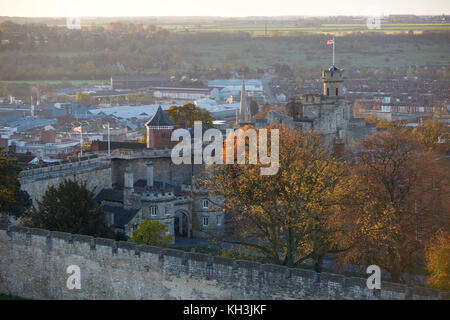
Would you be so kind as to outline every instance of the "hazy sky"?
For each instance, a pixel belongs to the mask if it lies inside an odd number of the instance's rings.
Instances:
[[[374,11],[379,11],[379,14],[414,14],[421,15],[450,13],[450,0],[318,0],[202,0],[60,0],[0,0],[0,16],[58,17],[73,16],[264,16],[297,15],[370,15]]]

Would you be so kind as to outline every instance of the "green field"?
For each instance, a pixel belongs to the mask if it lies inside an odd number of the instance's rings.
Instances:
[[[381,28],[377,30],[369,29],[365,23],[355,24],[323,24],[319,26],[306,27],[293,24],[278,24],[272,23],[270,24],[232,24],[228,25],[224,24],[216,25],[212,24],[198,25],[188,25],[172,24],[164,25],[164,27],[174,32],[186,33],[191,32],[247,32],[254,36],[268,36],[274,33],[280,36],[288,35],[298,33],[308,33],[331,34],[340,35],[355,32],[370,32],[399,33],[409,32],[411,30],[416,33],[421,33],[424,31],[450,31],[450,23],[436,24],[381,24]]]
[[[222,63],[232,64],[237,62],[226,60],[226,53],[231,50],[236,52],[240,58],[236,60],[250,67],[265,67],[278,63],[291,65],[298,64],[307,67],[318,65],[318,71],[323,66],[331,63],[332,55],[331,48],[325,44],[321,48],[313,49],[306,45],[294,42],[272,41],[262,38],[254,38],[245,42],[227,43],[226,47],[208,43],[196,44],[185,44],[184,50],[190,51],[190,55],[194,56],[205,65],[209,64],[218,65]],[[343,48],[336,40],[336,64],[343,66],[357,66],[398,67],[413,65],[450,65],[450,43],[423,43],[419,45],[408,43],[387,43],[382,46],[356,44],[354,48]]]

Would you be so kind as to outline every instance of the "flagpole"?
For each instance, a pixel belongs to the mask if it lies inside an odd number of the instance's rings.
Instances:
[[[110,123],[108,123],[108,154],[110,157]]]
[[[82,131],[82,123],[80,123],[80,158],[82,158],[83,154],[83,146]]]
[[[335,41],[333,36],[333,67],[335,64]]]

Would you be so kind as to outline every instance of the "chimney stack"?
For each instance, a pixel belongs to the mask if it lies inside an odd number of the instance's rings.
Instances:
[[[146,164],[147,166],[147,187],[152,188],[154,185],[154,179],[153,164],[154,163],[150,162]]]
[[[124,193],[123,202],[124,208],[128,208],[127,209],[132,207],[132,197],[134,190],[134,182],[133,173],[130,167],[127,167],[124,174]]]

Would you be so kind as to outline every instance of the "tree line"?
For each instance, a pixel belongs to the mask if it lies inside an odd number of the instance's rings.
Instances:
[[[272,263],[296,267],[310,259],[317,273],[323,270],[324,258],[335,256],[341,265],[350,264],[366,268],[369,264],[376,264],[389,273],[392,280],[401,282],[405,273],[413,274],[430,272],[434,274],[432,285],[447,290],[450,277],[448,269],[449,253],[449,187],[450,167],[445,155],[448,151],[448,144],[442,143],[442,137],[448,134],[448,128],[436,123],[428,122],[412,131],[404,126],[392,126],[363,140],[349,150],[346,156],[337,159],[324,148],[323,137],[313,133],[291,130],[282,126],[272,126],[280,131],[280,161],[278,173],[274,176],[260,176],[260,165],[217,165],[212,167],[201,182],[202,186],[211,191],[211,198],[222,199],[216,202],[216,209],[224,211],[229,217],[233,232],[227,237],[217,240],[237,245],[257,256],[265,257]],[[436,260],[437,252],[446,256]],[[439,133],[431,134],[436,128]]]

